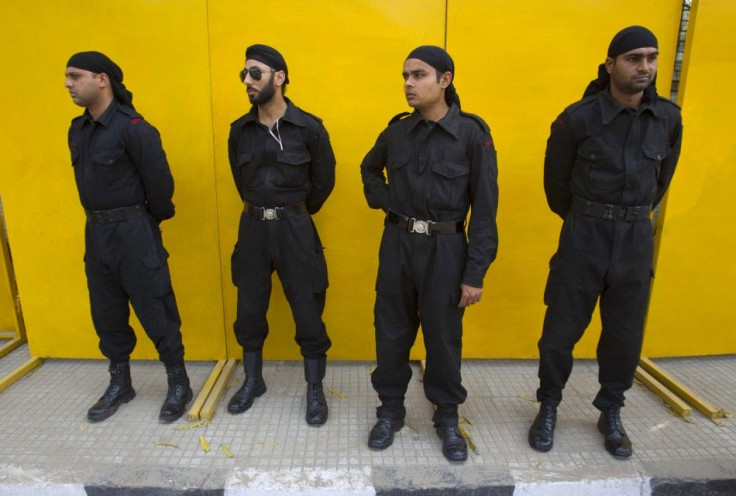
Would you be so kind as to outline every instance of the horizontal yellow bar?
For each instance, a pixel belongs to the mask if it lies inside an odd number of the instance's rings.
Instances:
[[[211,392],[225,364],[226,360],[219,360],[215,365],[199,392],[189,411],[188,416],[188,420],[200,420],[200,412]]]
[[[0,358],[6,355],[23,344],[25,341],[22,339],[17,337],[12,339],[0,347]]]
[[[720,417],[725,417],[723,410],[717,407],[700,396],[691,389],[680,382],[673,376],[666,372],[647,358],[641,358],[639,363],[642,368],[680,397],[692,405],[699,411],[709,418],[714,419]]]
[[[228,359],[225,364],[213,388],[200,412],[200,418],[211,420],[214,416],[218,404],[227,387],[229,381],[234,371],[237,360],[235,359]]]
[[[35,357],[31,357],[30,359],[2,378],[0,380],[0,392],[1,392],[24,376],[26,374],[38,366],[43,362],[43,359]]]
[[[661,383],[647,372],[640,367],[637,367],[635,374],[635,378],[643,384],[657,396],[661,399],[679,415],[683,417],[689,416],[692,410],[687,404],[668,389]]]

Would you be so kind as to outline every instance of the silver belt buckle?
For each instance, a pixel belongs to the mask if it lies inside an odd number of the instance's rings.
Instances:
[[[265,208],[264,206],[263,213],[263,220],[276,220],[278,219],[277,210],[274,208]]]
[[[427,221],[412,219],[413,223],[410,232],[414,233],[423,234],[429,234],[428,223]]]

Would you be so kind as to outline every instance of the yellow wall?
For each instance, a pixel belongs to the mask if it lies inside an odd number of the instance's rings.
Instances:
[[[325,245],[331,281],[325,317],[333,343],[331,359],[373,359],[374,351],[372,307],[382,215],[365,206],[358,165],[391,116],[407,109],[402,93],[401,66],[406,54],[418,44],[446,44],[457,65],[456,84],[465,109],[483,116],[492,128],[499,157],[501,200],[499,214],[500,256],[487,275],[483,302],[466,313],[465,352],[466,357],[534,357],[544,311],[542,296],[548,260],[556,245],[560,221],[548,211],[542,189],[542,160],[550,123],[564,107],[580,97],[616,31],[629,24],[646,24],[660,39],[660,94],[668,94],[679,20],[680,0],[569,2],[453,0],[362,0],[339,2],[286,0],[260,3],[253,17],[254,6],[238,0],[137,0],[101,5],[94,0],[43,2],[39,0],[6,0],[0,8],[7,27],[0,35],[13,74],[0,82],[9,109],[0,138],[6,161],[0,169],[0,194],[3,198],[32,353],[37,356],[100,357],[90,317],[82,260],[84,220],[75,187],[66,144],[68,121],[80,112],[63,89],[63,68],[70,53],[92,49],[104,51],[123,67],[138,110],[160,129],[176,181],[177,217],[163,225],[189,360],[241,355],[232,333],[236,292],[230,281],[230,261],[241,205],[230,175],[226,142],[230,123],[250,108],[236,74],[244,64],[244,48],[251,43],[270,43],[284,53],[290,69],[289,97],[299,106],[322,117],[330,133],[338,162],[336,190],[315,220]],[[270,312],[271,332],[266,347],[267,358],[298,358],[290,312],[276,279]],[[580,356],[592,355],[599,323],[596,319],[577,351]],[[141,337],[135,358],[156,358],[149,340]],[[671,336],[654,339],[649,334],[647,344],[663,350]],[[702,343],[699,353],[718,352],[708,343]],[[714,308],[709,321],[729,317]],[[686,191],[682,168],[674,179]],[[703,302],[704,294],[691,295],[695,302]]]
[[[736,39],[731,35],[736,19],[736,3],[730,0],[709,0],[693,3],[690,42],[683,103],[684,141],[680,163],[667,199],[666,212],[649,315],[644,353],[651,356],[736,353],[736,321],[734,287],[736,268],[731,251],[736,244],[734,189],[736,182],[736,143],[734,139],[736,127],[736,101],[733,96],[733,82],[736,77]]]

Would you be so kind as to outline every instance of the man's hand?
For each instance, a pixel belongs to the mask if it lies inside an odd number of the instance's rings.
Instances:
[[[461,298],[457,308],[463,308],[471,305],[480,301],[482,294],[482,288],[477,288],[461,284]]]

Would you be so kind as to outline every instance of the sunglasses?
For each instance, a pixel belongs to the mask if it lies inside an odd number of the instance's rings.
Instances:
[[[263,75],[263,71],[258,67],[253,67],[249,69],[245,68],[239,72],[239,78],[242,83],[245,79],[247,74],[249,74],[251,78],[255,81],[260,81]],[[273,70],[268,70],[264,72],[269,72],[273,73],[277,71]]]

